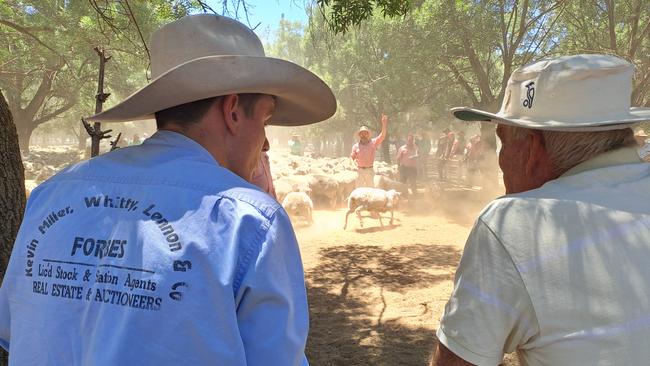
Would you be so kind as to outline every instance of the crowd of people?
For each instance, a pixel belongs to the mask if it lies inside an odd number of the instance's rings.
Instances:
[[[152,81],[121,103],[87,120],[105,122],[156,118],[157,132],[142,142],[71,166],[32,191],[0,292],[0,345],[8,351],[11,365],[308,365],[305,348],[309,327],[309,309],[298,242],[286,212],[271,195],[272,185],[257,187],[250,182],[269,180],[265,125],[297,126],[320,122],[334,115],[337,103],[333,92],[318,76],[291,62],[265,57],[261,41],[247,26],[225,16],[203,14],[184,17],[157,30],[150,41]],[[506,194],[490,203],[479,215],[468,238],[454,281],[454,289],[442,315],[431,365],[499,365],[505,353],[517,351],[525,365],[643,365],[650,361],[650,265],[650,147],[638,148],[631,126],[650,119],[650,108],[630,108],[633,64],[610,55],[576,55],[546,59],[519,68],[510,77],[501,111],[495,113],[464,107],[451,109],[458,120],[495,124],[502,145],[499,158]],[[358,169],[357,186],[372,184],[374,155],[386,136],[388,117],[382,116],[380,134],[373,138],[369,129],[362,126],[350,155]],[[436,158],[443,163],[458,155],[480,166],[481,140],[447,130],[437,141]],[[410,134],[396,152],[402,180],[415,185],[418,162],[427,146]],[[293,139],[292,152],[300,153],[299,140]]]

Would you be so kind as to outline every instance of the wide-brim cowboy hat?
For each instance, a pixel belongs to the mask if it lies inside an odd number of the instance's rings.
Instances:
[[[581,131],[595,131],[628,128],[637,123],[650,120],[650,108],[632,108],[630,102],[632,89],[633,65],[617,57],[605,55],[574,55],[542,60],[525,66],[517,70],[510,76],[500,111],[495,113],[467,107],[452,108],[451,112],[456,118],[467,121],[487,121],[520,127],[534,129],[576,132]]]
[[[111,108],[87,119],[91,121],[110,122],[152,119],[156,112],[190,102],[223,95],[243,93],[259,93],[275,96],[276,109],[268,124],[291,126],[305,125],[325,120],[336,112],[336,100],[330,88],[317,76],[303,67],[288,61],[265,56],[261,41],[249,28],[230,18],[208,14],[199,14],[185,17],[164,26],[153,34],[151,42],[151,64],[153,81]]]

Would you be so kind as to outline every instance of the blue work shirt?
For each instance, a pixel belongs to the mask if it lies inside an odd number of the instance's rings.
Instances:
[[[218,164],[208,152],[193,140],[175,132],[159,131],[141,145],[124,148],[72,166],[40,185],[31,194],[0,293],[0,344],[10,352],[10,365],[305,365],[304,349],[308,330],[308,311],[302,264],[296,238],[287,215],[278,203],[269,196]]]

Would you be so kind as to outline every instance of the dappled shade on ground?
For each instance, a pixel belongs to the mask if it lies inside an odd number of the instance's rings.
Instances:
[[[311,312],[311,336],[307,354],[314,365],[339,365],[370,364],[377,365],[426,364],[434,343],[434,332],[431,328],[414,326],[401,321],[403,317],[418,318],[431,316],[428,302],[423,302],[409,309],[410,315],[385,317],[388,304],[384,292],[396,292],[403,295],[409,290],[430,286],[440,281],[451,280],[451,272],[436,273],[436,269],[454,267],[460,258],[460,250],[449,246],[415,244],[386,249],[376,246],[343,245],[321,250],[320,264],[307,272],[310,279],[308,290]]]

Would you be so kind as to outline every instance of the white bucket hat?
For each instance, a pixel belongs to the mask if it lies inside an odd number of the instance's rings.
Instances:
[[[336,112],[336,100],[330,88],[318,77],[311,72],[289,61],[266,57],[261,41],[248,27],[233,19],[212,14],[188,15],[155,31],[151,40],[151,59],[152,81],[117,105],[87,119],[91,121],[108,122],[137,120],[154,118],[154,113],[172,107],[199,100],[222,95],[242,93],[260,93],[276,96],[276,110],[268,124],[291,126],[305,125],[325,120]]]
[[[564,131],[589,131],[610,130],[627,128],[636,123],[650,120],[650,108],[631,108],[632,81],[634,70],[633,64],[617,57],[605,55],[587,54],[561,57],[542,60],[522,67],[513,72],[509,79],[500,111],[496,114],[467,107],[459,107],[451,109],[452,114],[459,119],[469,121],[488,121],[532,129]]]

